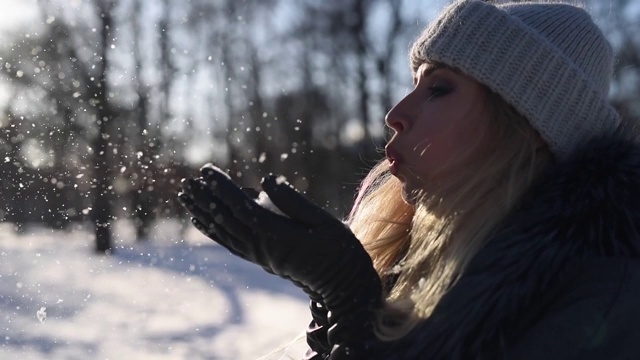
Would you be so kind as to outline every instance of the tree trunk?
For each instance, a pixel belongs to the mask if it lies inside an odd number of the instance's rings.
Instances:
[[[133,181],[131,192],[132,209],[134,226],[136,231],[136,241],[148,240],[151,228],[154,218],[152,196],[148,190],[149,176],[151,176],[152,155],[147,141],[148,137],[153,136],[149,131],[149,88],[143,83],[142,74],[144,63],[143,65],[142,55],[144,51],[142,44],[141,14],[142,0],[136,0],[134,5],[133,16],[134,39],[135,45],[136,91],[138,95],[138,106],[136,115],[137,121],[136,147],[142,154],[139,159],[133,158],[131,161],[130,168],[135,169],[133,175],[138,176]],[[163,32],[167,29],[161,28],[160,31]]]
[[[99,77],[100,90],[96,95],[98,101],[97,112],[98,134],[93,144],[94,186],[94,203],[91,213],[95,229],[96,251],[103,254],[110,254],[113,250],[111,232],[113,211],[110,164],[109,157],[109,124],[113,117],[109,104],[109,85],[106,78],[109,65],[108,56],[108,50],[111,37],[112,16],[110,11],[114,1],[101,0],[99,5],[102,22],[101,42],[102,50],[102,62]],[[110,6],[105,4],[109,2]]]
[[[0,183],[2,187],[0,199],[3,204],[3,216],[0,216],[0,220],[5,220],[13,223],[17,229],[21,229],[24,222],[26,213],[23,208],[25,203],[20,185],[20,170],[21,165],[18,157],[21,141],[18,135],[19,124],[10,111],[5,111],[5,117],[8,122],[7,126],[3,129],[3,143],[0,149],[6,155],[0,161]]]

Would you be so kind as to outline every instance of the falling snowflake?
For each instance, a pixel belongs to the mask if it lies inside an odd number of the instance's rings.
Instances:
[[[46,319],[47,314],[46,311],[46,307],[42,307],[37,311],[36,315],[37,319],[41,322],[39,323],[44,323]]]

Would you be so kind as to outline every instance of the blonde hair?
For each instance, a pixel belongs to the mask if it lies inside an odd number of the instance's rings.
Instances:
[[[474,148],[469,149],[460,156],[465,159],[460,169],[448,172],[447,187],[437,195],[422,193],[414,204],[408,204],[401,197],[401,183],[387,171],[386,161],[381,161],[371,170],[362,183],[352,211],[347,220],[353,232],[363,243],[384,283],[389,285],[386,306],[379,312],[376,333],[383,340],[399,339],[418,323],[429,316],[440,299],[460,276],[471,259],[486,243],[495,227],[517,203],[538,177],[552,158],[550,151],[524,117],[498,95],[487,89],[487,99],[491,117],[490,128],[493,150],[479,158]]]

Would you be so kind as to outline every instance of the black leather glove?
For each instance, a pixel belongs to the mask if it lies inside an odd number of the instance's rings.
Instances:
[[[309,324],[306,330],[306,341],[310,348],[306,353],[302,360],[320,360],[328,358],[332,350],[332,346],[329,342],[328,337],[328,330],[330,326],[328,319],[328,311],[324,305],[318,302],[311,300],[310,303],[310,311],[312,316],[312,320]]]
[[[235,185],[225,173],[214,167],[206,167],[201,170],[202,178],[183,181],[183,191],[178,197],[193,216],[192,221],[196,227],[237,256],[262,266],[266,271],[288,279],[311,295],[316,294],[329,311],[328,321],[331,326],[328,332],[329,343],[339,349],[332,358],[341,358],[339,354],[355,354],[372,335],[373,312],[380,306],[382,293],[380,280],[367,253],[346,225],[319,207],[308,201],[287,183],[274,176],[263,179],[262,187],[272,201],[288,218],[274,213],[260,206]]]

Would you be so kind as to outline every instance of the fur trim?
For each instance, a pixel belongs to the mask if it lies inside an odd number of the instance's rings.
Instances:
[[[473,259],[466,272],[443,298],[430,318],[394,347],[393,355],[408,359],[471,359],[492,358],[503,340],[504,331],[522,318],[535,296],[544,293],[569,261],[582,258],[611,256],[640,258],[640,144],[619,132],[592,141],[565,161],[551,167],[542,181],[531,190],[517,210],[507,217],[484,249]]]

